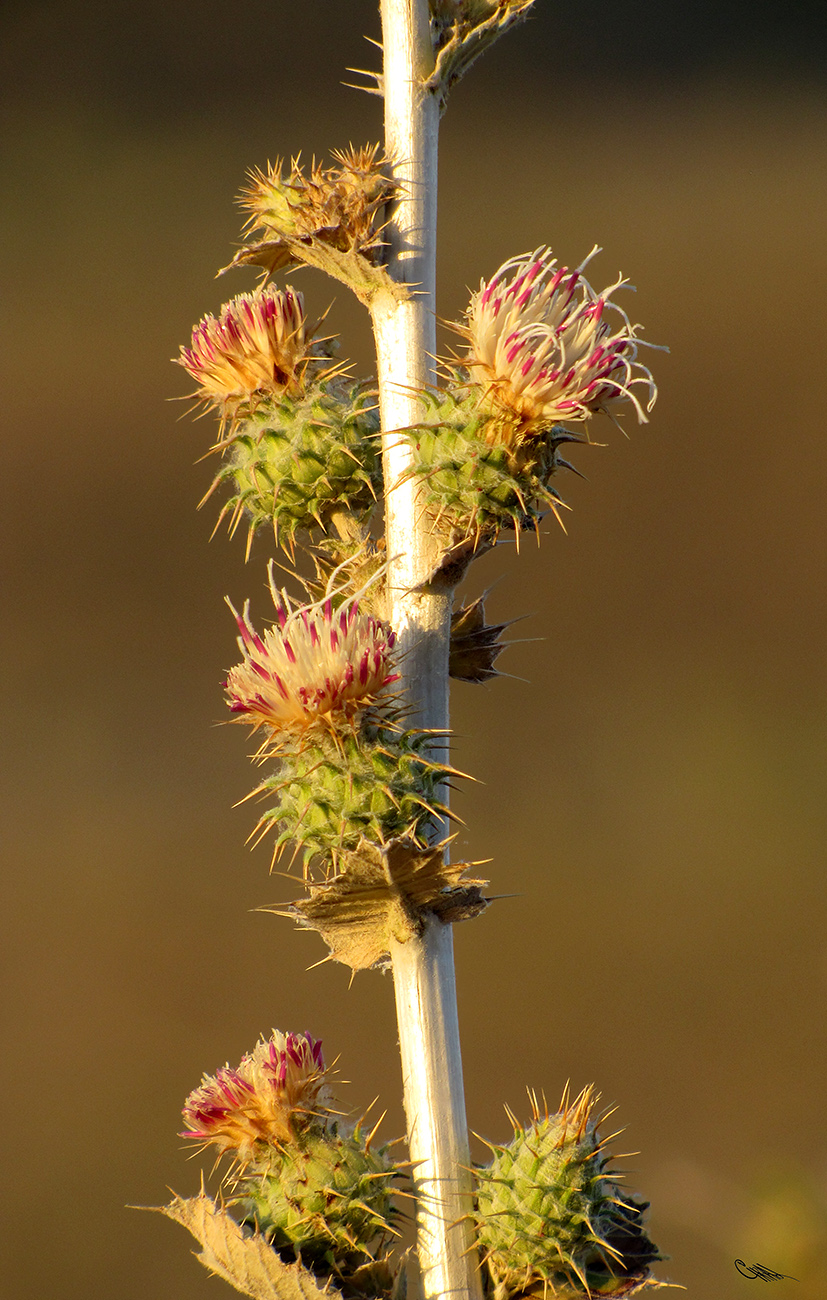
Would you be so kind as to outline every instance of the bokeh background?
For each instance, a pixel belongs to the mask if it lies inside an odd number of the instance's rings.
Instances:
[[[825,586],[824,299],[827,292],[824,21],[821,4],[537,3],[537,17],[491,51],[455,92],[442,128],[439,313],[456,318],[473,287],[509,256],[547,242],[571,265],[600,243],[592,280],[609,284],[621,269],[639,288],[627,309],[670,354],[650,354],[661,392],[652,423],[623,437],[608,421],[576,459],[589,481],[566,480],[568,535],[550,523],[541,546],[503,547],[476,566],[465,592],[490,586],[493,617],[528,615],[490,688],[454,684],[455,761],[482,781],[457,795],[461,854],[488,859],[493,892],[510,895],[455,935],[470,1125],[491,1139],[507,1135],[503,1101],[524,1113],[526,1084],[556,1096],[594,1080],[625,1126],[630,1186],[652,1199],[651,1235],[672,1258],[658,1270],[700,1300],[738,1300],[756,1286],[734,1270],[736,1255],[796,1277],[773,1285],[804,1300],[827,1295],[825,768]],[[3,445],[2,795],[4,976],[2,1297],[188,1300],[231,1293],[196,1264],[180,1228],[132,1208],[196,1189],[200,1172],[177,1137],[181,1101],[205,1071],[238,1057],[273,1026],[311,1030],[339,1060],[355,1112],[379,1094],[390,1138],[403,1128],[391,978],[323,964],[320,942],[256,907],[291,897],[291,885],[268,874],[269,850],[244,848],[254,812],[230,807],[251,787],[244,732],[222,727],[222,674],[236,653],[225,593],[265,614],[263,541],[245,567],[242,538],[210,537],[215,509],[194,509],[210,480],[210,424],[185,418],[186,376],[168,364],[199,315],[254,284],[252,271],[214,280],[240,236],[234,198],[250,165],[380,138],[380,102],[342,86],[345,65],[377,67],[373,0],[119,0],[6,0],[3,64]],[[304,271],[291,277],[315,314],[327,307],[361,373],[372,371],[367,315],[340,289]]]

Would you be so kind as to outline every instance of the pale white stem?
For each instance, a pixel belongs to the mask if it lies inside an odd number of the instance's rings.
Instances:
[[[386,150],[404,190],[390,213],[388,267],[393,278],[417,288],[408,302],[377,295],[371,306],[377,352],[386,493],[389,617],[398,637],[400,684],[414,725],[444,733],[448,726],[448,659],[452,594],[445,584],[428,582],[442,551],[429,526],[413,479],[403,481],[411,460],[410,448],[393,431],[415,424],[422,413],[417,393],[434,380],[430,358],[435,351],[435,282],[438,104],[422,86],[434,67],[426,0],[382,0]],[[481,1300],[482,1290],[471,1222],[472,1184],[459,1038],[451,926],[432,920],[421,938],[393,944],[392,953],[409,1144],[417,1194],[418,1249],[425,1299]],[[445,741],[434,746],[445,753]]]
[[[410,1156],[415,1165],[414,1178],[417,1195],[418,1254],[425,1300],[448,1296],[460,1300],[482,1300],[479,1259],[470,1218],[472,1183],[462,1076],[451,926],[432,920],[421,938],[391,945]]]

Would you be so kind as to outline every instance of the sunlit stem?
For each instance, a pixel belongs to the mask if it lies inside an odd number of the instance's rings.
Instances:
[[[421,413],[418,392],[434,380],[430,360],[435,351],[435,282],[438,104],[422,86],[434,67],[426,0],[382,0],[386,149],[403,192],[390,211],[388,267],[393,278],[416,288],[406,303],[378,296],[372,304],[382,415],[390,619],[398,637],[400,686],[414,724],[444,735],[448,726],[448,657],[452,595],[446,584],[430,580],[441,555],[412,479],[405,481],[411,450],[393,431],[415,424]],[[410,1153],[418,1198],[418,1245],[425,1300],[449,1296],[458,1300],[481,1300],[479,1265],[469,1216],[472,1190],[459,1038],[451,927],[433,920],[421,938],[394,945],[392,953]],[[445,758],[445,739],[434,741],[438,757]]]

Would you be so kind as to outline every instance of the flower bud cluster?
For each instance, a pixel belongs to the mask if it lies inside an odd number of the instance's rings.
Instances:
[[[231,534],[245,518],[248,550],[263,523],[293,559],[297,537],[315,534],[317,581],[304,580],[309,600],[299,605],[267,575],[275,614],[259,633],[246,602],[235,616],[240,656],[224,681],[230,716],[260,736],[254,762],[274,764],[253,793],[268,801],[250,839],[275,833],[274,859],[289,844],[305,858],[307,897],[286,913],[323,936],[334,958],[358,970],[382,964],[430,926],[478,915],[489,903],[464,863],[447,862],[439,823],[450,816],[443,794],[455,770],[433,759],[443,735],[410,728],[391,689],[400,678],[381,551],[369,534],[383,488],[374,389],[355,381],[308,325],[301,293],[265,283],[202,318],[176,360],[195,382],[197,401],[218,412],[220,467],[209,490],[230,487],[218,520],[228,516]],[[613,299],[624,278],[597,293],[583,274],[596,250],[572,271],[544,247],[507,260],[471,299],[457,330],[466,348],[448,364],[446,388],[421,392],[421,423],[394,432],[412,451],[405,473],[420,485],[407,499],[439,537],[437,564],[412,594],[453,587],[466,564],[508,527],[516,534],[565,505],[551,483],[566,443],[583,441],[588,420],[630,407],[643,423],[658,394],[651,373],[639,360],[638,329]],[[231,1158],[233,1218],[221,1224],[222,1247],[201,1254],[247,1294],[311,1295],[340,1294],[348,1300],[388,1300],[403,1293],[387,1249],[397,1217],[392,1187],[402,1168],[337,1113],[320,1042],[309,1035],[274,1031],[235,1065],[205,1076],[185,1101],[183,1137]],[[588,1089],[556,1116],[535,1114],[476,1176],[476,1196],[457,1193],[453,1206],[475,1228],[487,1300],[520,1300],[527,1296],[621,1296],[648,1283],[649,1263],[660,1256],[643,1229],[644,1205],[623,1194],[598,1134]],[[376,146],[337,152],[331,167],[292,161],[253,171],[241,198],[250,236],[230,265],[263,267],[265,278],[294,265],[314,266],[346,284],[372,310],[378,339],[395,305],[409,301],[417,288],[384,266],[387,205],[403,197],[395,166]],[[534,0],[429,0],[430,46],[426,78],[416,77],[418,93],[440,102],[483,50],[530,11]],[[449,662],[452,675],[476,682],[492,679],[507,623],[487,625],[482,597],[455,612]],[[458,1171],[435,1161],[423,1181],[446,1186]],[[203,1191],[190,1222],[205,1223]],[[230,1216],[209,1201],[213,1222]]]
[[[385,159],[380,157],[378,145],[335,152],[336,166],[326,169],[314,162],[307,173],[294,158],[286,175],[282,159],[265,171],[254,170],[239,202],[249,214],[249,229],[260,232],[261,239],[245,246],[236,256],[235,263],[255,263],[265,266],[271,273],[297,262],[314,262],[318,251],[325,248],[372,265],[380,265],[384,207],[397,192],[397,184],[387,173]],[[326,268],[338,267],[339,279],[345,264],[338,258]]]

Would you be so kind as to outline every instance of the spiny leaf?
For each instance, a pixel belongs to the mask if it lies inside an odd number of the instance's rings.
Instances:
[[[316,929],[328,945],[331,957],[357,970],[381,964],[388,955],[391,938],[403,943],[421,932],[424,918],[430,913],[449,923],[476,916],[489,905],[482,892],[485,881],[465,877],[470,863],[444,863],[444,843],[429,850],[421,850],[408,838],[399,838],[379,847],[363,838],[355,851],[342,853],[340,872],[323,884],[308,884],[308,896],[284,909],[270,909],[295,918],[301,927]]]
[[[504,631],[518,620],[514,619],[501,623],[487,625],[485,618],[485,600],[487,592],[473,601],[452,612],[449,660],[449,673],[452,678],[480,683],[500,675],[494,665],[507,644],[501,638]]]
[[[256,1300],[327,1300],[338,1294],[328,1283],[321,1289],[314,1275],[298,1263],[286,1265],[260,1234],[245,1236],[243,1230],[227,1211],[202,1192],[197,1197],[185,1198],[177,1196],[166,1207],[158,1207],[161,1213],[188,1229],[202,1247],[197,1257],[210,1272],[222,1278],[240,1292]]]

